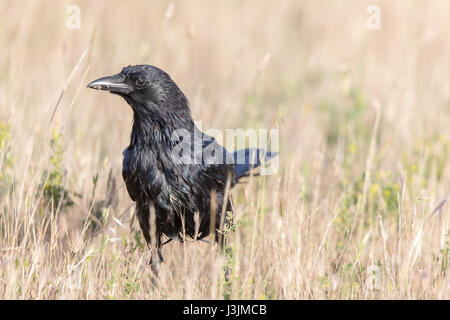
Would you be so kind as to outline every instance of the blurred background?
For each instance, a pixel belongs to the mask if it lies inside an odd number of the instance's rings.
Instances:
[[[0,216],[0,298],[232,298],[259,299],[326,298],[449,298],[449,241],[448,217],[450,130],[450,30],[448,23],[450,4],[447,0],[417,1],[343,1],[339,0],[269,1],[44,1],[0,1],[0,10]],[[201,120],[204,128],[276,128],[280,130],[280,170],[277,175],[253,180],[233,190],[237,227],[230,235],[230,252],[226,257],[212,255],[208,245],[169,244],[159,289],[153,288],[145,265],[148,258],[121,175],[122,151],[128,145],[133,113],[119,97],[86,89],[86,84],[99,77],[119,72],[124,65],[152,64],[167,72],[190,100],[194,120]],[[370,29],[367,24],[373,13],[367,11],[371,4],[380,7],[380,29]],[[224,280],[223,269],[231,270],[231,281]],[[209,257],[198,264],[198,257]]]

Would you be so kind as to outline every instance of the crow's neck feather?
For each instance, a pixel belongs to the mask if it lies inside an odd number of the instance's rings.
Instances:
[[[194,128],[194,124],[188,107],[178,107],[179,112],[169,112],[169,106],[159,105],[153,102],[149,102],[145,106],[129,102],[133,110],[134,115],[130,146],[138,148],[148,148],[153,149],[158,152],[165,152],[170,151],[172,145],[171,138],[174,131],[178,129],[186,129],[191,132]]]

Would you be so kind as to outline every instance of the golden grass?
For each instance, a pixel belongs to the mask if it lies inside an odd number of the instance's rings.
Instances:
[[[5,1],[0,2],[0,193],[0,299],[215,299],[232,298],[255,299],[449,299],[449,205],[444,200],[449,196],[450,114],[450,62],[448,17],[449,1],[377,1],[382,11],[381,31],[366,29],[366,10],[372,1],[174,1],[170,10],[166,1],[74,1],[81,9],[81,30],[66,29],[68,1]],[[280,128],[280,170],[277,175],[254,179],[233,189],[236,230],[228,236],[228,254],[221,257],[213,246],[202,242],[181,244],[172,242],[163,248],[164,260],[157,289],[152,287],[147,250],[143,245],[131,202],[121,177],[121,151],[128,145],[132,114],[128,106],[117,97],[85,89],[87,81],[118,72],[126,64],[151,63],[167,71],[190,99],[194,118],[203,121],[203,128]],[[50,185],[67,191],[73,206],[49,201]],[[223,276],[224,266],[230,270],[229,283]]]

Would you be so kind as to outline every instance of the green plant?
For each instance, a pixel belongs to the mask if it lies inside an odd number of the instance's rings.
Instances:
[[[98,180],[99,176],[98,173],[92,178],[93,184],[93,188],[89,207],[91,208],[91,214],[89,219],[91,231],[92,229],[93,233],[98,227],[106,225],[108,220],[111,205],[115,205],[117,201],[116,198],[116,183],[111,171],[110,170],[108,177],[105,196],[102,200],[95,200],[95,197],[98,184]]]
[[[52,133],[52,137],[50,143],[51,152],[50,161],[50,170],[43,171],[46,178],[43,184],[43,194],[46,204],[53,203],[54,206],[69,207],[73,205],[73,201],[65,187],[65,171],[63,167],[64,154],[63,141],[63,136],[55,130]]]
[[[0,122],[0,197],[9,190],[12,186],[12,177],[8,172],[13,166],[13,157],[11,151],[11,125]]]

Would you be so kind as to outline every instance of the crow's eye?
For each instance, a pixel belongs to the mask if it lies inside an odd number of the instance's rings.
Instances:
[[[136,80],[136,85],[139,87],[143,87],[146,83],[146,81],[144,79],[140,78]]]

